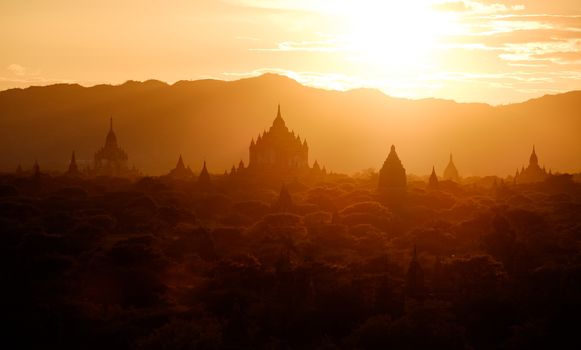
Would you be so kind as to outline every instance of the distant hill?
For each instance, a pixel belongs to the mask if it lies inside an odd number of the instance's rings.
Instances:
[[[387,155],[390,145],[394,144],[409,173],[428,174],[433,164],[441,174],[447,162],[449,152],[453,152],[458,169],[463,175],[512,174],[518,166],[527,163],[532,145],[536,144],[540,162],[555,170],[568,171],[581,171],[581,91],[541,97],[526,102],[495,107],[484,104],[464,104],[438,99],[409,100],[390,97],[376,90],[360,89],[344,92],[323,90],[305,86],[287,77],[268,74],[258,77],[229,82],[214,80],[181,81],[171,85],[158,81],[128,82],[118,86],[102,85],[87,87],[65,84],[0,91],[0,170],[13,171],[18,164],[30,169],[36,157],[44,169],[65,169],[71,152],[75,149],[80,164],[87,164],[104,141],[108,127],[109,117],[113,116],[115,128],[120,145],[128,152],[130,162],[150,175],[165,173],[174,166],[180,153],[195,172],[206,159],[211,172],[221,173],[242,159],[247,162],[250,139],[270,126],[276,114],[276,105],[280,102],[283,116],[288,126],[307,139],[310,149],[310,162],[317,160],[331,170],[341,172],[353,172],[368,168],[379,168]]]

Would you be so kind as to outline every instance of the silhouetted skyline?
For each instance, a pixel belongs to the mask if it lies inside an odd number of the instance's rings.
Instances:
[[[19,164],[26,167],[37,157],[47,171],[62,171],[68,168],[70,151],[76,152],[78,166],[82,169],[94,166],[93,155],[106,134],[105,121],[113,114],[121,147],[129,156],[128,167],[135,166],[146,175],[162,175],[172,168],[179,153],[192,164],[208,157],[210,172],[221,173],[249,160],[248,145],[253,137],[273,123],[277,100],[282,102],[286,121],[298,134],[309,139],[309,166],[317,159],[320,165],[336,172],[351,174],[370,168],[378,169],[378,162],[385,159],[385,144],[397,144],[410,174],[427,175],[430,168],[445,169],[449,161],[441,155],[452,152],[463,177],[494,175],[514,175],[516,166],[523,164],[523,155],[534,143],[543,150],[543,161],[554,171],[577,173],[581,167],[578,163],[581,145],[578,141],[576,109],[581,107],[575,93],[547,97],[522,104],[494,108],[482,105],[465,105],[439,101],[411,101],[392,99],[372,91],[344,93],[310,89],[280,76],[265,76],[231,83],[202,81],[169,86],[154,82],[127,84],[123,86],[86,89],[72,86],[58,86],[0,94],[0,110],[6,111],[3,118],[13,127],[0,129],[0,133],[5,147],[0,148],[0,170],[12,172]],[[195,101],[191,94],[209,94],[212,98]],[[57,105],[66,102],[69,112],[62,114]],[[110,102],[95,105],[96,97]],[[546,133],[548,122],[553,132]],[[231,102],[225,104],[217,103],[224,99]],[[554,142],[555,135],[559,135],[559,142]]]
[[[316,160],[311,168],[308,159],[308,147],[306,139],[301,141],[300,136],[293,131],[289,130],[281,114],[280,103],[277,108],[277,114],[269,130],[259,134],[256,141],[252,138],[249,148],[249,167],[245,166],[243,160],[239,160],[238,169],[234,164],[229,173],[226,169],[223,176],[268,179],[278,181],[287,181],[292,178],[319,177],[327,175],[326,169],[322,169]],[[79,170],[76,160],[76,155],[73,150],[66,175],[76,177],[81,176],[90,177],[101,176],[135,178],[140,176],[138,169],[128,167],[128,157],[126,152],[119,147],[116,134],[113,129],[113,118],[110,118],[110,125],[104,146],[96,153],[93,167],[87,166],[84,171]],[[378,187],[379,191],[398,189],[405,190],[408,180],[405,169],[396,152],[395,146],[391,145],[389,153],[378,173]],[[535,146],[533,146],[528,166],[517,170],[512,179],[513,184],[521,184],[541,182],[552,176],[552,171],[546,171],[545,167],[540,168]],[[181,153],[175,166],[166,176],[175,180],[191,180],[195,175],[189,166],[185,166]],[[462,182],[451,153],[448,164],[442,176],[444,180],[456,183]],[[197,177],[198,185],[205,188],[211,187],[211,177],[204,159],[202,168]],[[434,166],[427,180],[427,186],[431,189],[438,189],[439,179]],[[35,178],[40,178],[40,167],[36,159],[32,171]],[[23,169],[19,166],[16,171],[17,175],[21,174]],[[281,194],[288,195],[284,185]]]

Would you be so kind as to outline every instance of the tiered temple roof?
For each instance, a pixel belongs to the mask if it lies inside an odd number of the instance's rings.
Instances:
[[[533,149],[529,160],[529,164],[527,168],[523,168],[519,174],[517,169],[517,172],[515,178],[516,182],[521,184],[526,183],[531,183],[544,181],[548,176],[548,174],[543,166],[543,168],[539,167],[538,157],[537,157],[535,148],[533,145]]]
[[[110,128],[106,138],[105,145],[94,155],[94,167],[93,171],[94,175],[109,176],[118,176],[122,177],[129,176],[133,176],[137,175],[137,170],[128,168],[128,157],[126,152],[118,146],[117,138],[115,133],[113,130],[113,121],[111,117],[110,122]]]
[[[379,181],[378,186],[380,189],[397,188],[405,188],[407,183],[406,172],[396,152],[394,144],[392,145],[389,154],[382,167],[379,173]]]
[[[248,168],[254,170],[258,169],[263,170],[288,171],[308,169],[308,145],[306,139],[302,140],[298,135],[288,129],[285,122],[282,117],[279,104],[277,115],[268,131],[258,135],[256,141],[252,140],[249,147],[250,159]]]

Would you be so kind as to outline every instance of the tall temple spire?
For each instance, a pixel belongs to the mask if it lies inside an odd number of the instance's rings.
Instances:
[[[90,172],[94,175],[101,176],[114,176],[131,177],[139,175],[137,169],[130,169],[128,165],[128,158],[127,154],[123,149],[119,147],[116,135],[113,128],[113,118],[110,116],[109,125],[109,129],[107,133],[104,146],[95,153],[94,158],[94,168]]]
[[[379,180],[378,187],[383,189],[388,188],[405,188],[407,182],[405,169],[402,164],[396,152],[394,144],[390,147],[390,152],[381,169],[379,173]]]
[[[536,182],[540,182],[544,180],[549,175],[543,166],[543,168],[540,167],[535,145],[533,145],[532,151],[529,160],[529,164],[526,168],[522,167],[519,175],[517,180],[519,184],[531,183]]]
[[[185,166],[183,160],[182,155],[180,154],[176,167],[176,169],[185,169]]]
[[[538,165],[538,158],[536,154],[535,148],[534,144],[533,146],[532,152],[531,154],[529,164],[532,165]]]
[[[287,127],[282,115],[280,103],[278,104],[276,116],[269,130],[259,134],[256,140],[252,139],[249,148],[249,162],[247,166],[252,172],[257,169],[269,169],[274,170],[281,175],[285,173],[289,170],[295,171],[308,169],[308,145],[306,141],[302,141],[296,134]]]
[[[274,121],[271,129],[287,129],[284,121],[282,117],[280,108],[280,104],[278,104],[277,115]]]
[[[71,159],[67,173],[70,175],[77,175],[79,172],[78,167],[76,161],[75,151],[73,151],[72,154]]]
[[[201,185],[205,186],[210,184],[210,176],[208,171],[207,169],[206,162],[204,159],[203,167],[199,175],[198,179],[198,183]]]
[[[190,168],[185,166],[181,153],[177,162],[176,167],[169,172],[168,176],[175,179],[188,179],[192,177],[193,173]]]
[[[446,180],[455,181],[459,181],[460,177],[457,169],[453,161],[453,157],[452,153],[450,153],[449,162],[443,173],[443,179]]]
[[[110,121],[110,129],[107,135],[105,148],[106,147],[117,147],[117,141],[116,136],[113,130],[113,119],[111,116]]]
[[[435,166],[433,166],[432,171],[432,172],[429,178],[428,187],[433,188],[437,187],[438,185],[438,178],[435,171]]]

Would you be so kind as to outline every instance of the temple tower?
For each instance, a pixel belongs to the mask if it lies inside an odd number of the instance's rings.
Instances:
[[[428,184],[428,188],[434,189],[438,187],[438,178],[435,171],[435,167],[433,166],[432,172],[429,178]]]
[[[458,171],[453,161],[453,157],[451,153],[450,155],[449,162],[443,173],[443,179],[446,180],[458,182],[460,178]]]
[[[533,145],[532,153],[529,158],[529,164],[527,168],[523,168],[520,173],[516,177],[516,183],[520,184],[529,183],[540,182],[545,180],[549,176],[544,167],[542,169],[539,165],[538,157],[536,153],[535,146]]]
[[[258,135],[256,141],[252,140],[249,147],[249,160],[248,169],[281,172],[292,172],[300,170],[308,169],[308,145],[306,139],[301,140],[300,136],[289,130],[282,116],[279,104],[276,117],[268,131]]]
[[[80,175],[80,172],[77,165],[76,160],[75,152],[73,150],[67,173],[67,175],[72,176],[76,176]]]
[[[399,188],[405,188],[407,183],[406,172],[396,152],[394,145],[392,145],[389,154],[382,167],[379,173],[379,181],[378,186],[380,189]]]
[[[118,146],[118,143],[116,135],[113,129],[113,120],[111,117],[110,122],[110,128],[105,141],[105,145],[94,155],[94,174],[100,176],[132,176],[137,175],[137,171],[133,170],[128,167],[128,157],[126,152]]]

